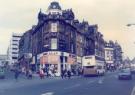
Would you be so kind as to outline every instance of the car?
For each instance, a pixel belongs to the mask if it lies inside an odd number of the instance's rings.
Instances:
[[[132,75],[130,69],[121,69],[118,74],[118,78],[119,80],[126,79],[131,80],[132,79]]]
[[[5,77],[5,71],[3,67],[0,67],[0,79],[4,79]]]
[[[132,69],[131,67],[131,73],[134,74],[135,74],[135,69]]]
[[[135,64],[132,63],[130,66],[131,70],[131,73],[134,74],[135,74]]]

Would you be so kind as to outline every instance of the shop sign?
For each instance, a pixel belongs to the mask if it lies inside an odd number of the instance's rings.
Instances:
[[[40,59],[40,63],[42,64],[46,64],[48,61],[48,56],[47,55],[43,55]]]
[[[82,62],[82,58],[78,56],[77,57],[77,62],[80,63]]]
[[[62,54],[58,51],[52,51],[48,52],[48,55],[60,55]]]

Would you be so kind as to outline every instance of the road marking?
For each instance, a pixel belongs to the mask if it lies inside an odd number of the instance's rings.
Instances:
[[[113,76],[116,78],[118,78],[118,76],[116,75]]]
[[[69,87],[63,88],[66,89],[70,89],[75,88],[80,86],[82,84],[76,84],[74,85]]]
[[[42,95],[54,95],[54,93],[52,92],[49,92],[41,94]]]
[[[104,79],[105,78],[100,78],[98,82],[100,84],[102,84]]]
[[[131,94],[131,95],[135,95],[135,86],[134,86],[132,91]]]
[[[94,81],[89,81],[88,84],[90,84],[96,81],[97,80],[92,80]]]

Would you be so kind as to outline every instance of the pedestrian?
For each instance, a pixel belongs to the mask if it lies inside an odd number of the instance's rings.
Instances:
[[[62,68],[61,73],[62,80],[64,77],[64,70]]]
[[[48,78],[49,76],[49,69],[50,68],[46,67],[46,74]]]
[[[32,79],[32,70],[29,69],[28,74],[28,79]]]
[[[44,73],[43,69],[40,69],[40,74],[39,72],[40,79],[43,79],[44,77]]]
[[[49,67],[49,71],[48,72],[50,77],[52,77],[53,76],[52,71]]]
[[[71,71],[69,69],[67,72],[68,79],[72,78],[71,77]]]
[[[16,68],[14,72],[15,72],[15,75],[14,76],[16,81],[18,81],[19,74],[19,70]]]
[[[27,67],[26,72],[26,77],[28,77],[29,71]]]
[[[64,78],[68,77],[67,76],[67,70],[65,68],[64,73]]]

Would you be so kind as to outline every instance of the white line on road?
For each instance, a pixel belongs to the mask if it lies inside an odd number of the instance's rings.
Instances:
[[[115,78],[118,78],[118,75],[114,75]]]
[[[98,82],[100,84],[102,84],[104,79],[104,77],[102,78],[100,78]]]
[[[42,95],[54,95],[54,93],[52,92],[49,92],[41,94]]]
[[[92,80],[94,81],[89,81],[88,84],[90,84],[96,81],[97,80]]]
[[[131,95],[135,95],[135,86],[134,86],[132,91],[131,94]]]

